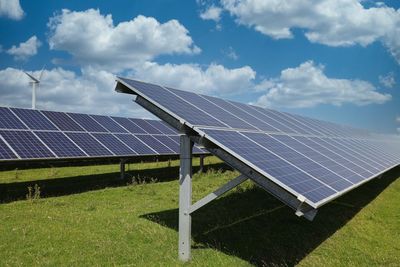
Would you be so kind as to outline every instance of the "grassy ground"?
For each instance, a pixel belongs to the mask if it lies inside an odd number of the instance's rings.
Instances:
[[[118,165],[104,166],[19,170],[16,180],[15,171],[0,172],[0,181],[3,187],[2,198],[6,203],[0,204],[0,266],[38,265],[57,266],[129,265],[138,266],[177,266],[182,264],[177,260],[177,246],[178,184],[175,179],[178,173],[178,161],[167,163],[138,164],[130,166],[130,178],[123,182],[115,182],[118,175]],[[263,191],[253,186],[248,182],[196,212],[192,219],[192,260],[188,266],[294,266],[400,266],[400,182],[398,169],[355,190],[320,209],[314,222],[295,217],[294,212]],[[209,157],[205,162],[215,167],[204,174],[196,174],[193,179],[193,199],[198,199],[238,174],[230,170],[218,171],[224,165],[218,165],[219,161]],[[40,198],[36,199],[33,191],[29,200],[12,201],[21,197],[22,187],[35,184],[40,186]]]

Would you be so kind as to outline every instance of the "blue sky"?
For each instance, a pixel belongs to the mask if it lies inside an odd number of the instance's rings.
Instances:
[[[38,108],[56,110],[143,117],[151,117],[127,97],[114,92],[114,75],[122,75],[193,91],[337,122],[387,133],[396,133],[400,127],[400,3],[396,1],[379,2],[351,0],[321,0],[318,5],[310,1],[232,0],[210,1],[122,1],[32,1],[0,0],[0,105],[9,106],[30,107],[30,90],[27,77],[20,71],[31,71],[37,77],[45,64],[41,87],[38,93]]]

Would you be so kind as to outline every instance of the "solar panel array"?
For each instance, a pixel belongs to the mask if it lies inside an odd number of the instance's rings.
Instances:
[[[0,107],[0,161],[36,160],[41,159],[69,159],[76,158],[109,157],[149,156],[162,155],[179,155],[179,135],[175,130],[163,122],[155,120],[148,120],[118,117],[49,111],[45,111],[15,108]],[[195,147],[194,153],[207,153],[202,149]]]
[[[134,93],[142,97],[179,121],[184,123],[196,132],[265,177],[300,199],[305,199],[306,203],[316,208],[326,203],[336,197],[400,164],[400,142],[399,138],[373,134],[367,131],[291,114],[189,92],[123,78],[117,80],[131,90],[129,93]]]

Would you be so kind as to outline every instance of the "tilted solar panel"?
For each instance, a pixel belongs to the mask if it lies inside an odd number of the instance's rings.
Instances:
[[[0,130],[4,130],[0,134],[0,161],[11,162],[21,160],[47,159],[51,160],[108,157],[129,157],[165,155],[176,155],[180,152],[175,141],[170,139],[167,135],[178,138],[178,133],[161,121],[126,118],[84,114],[0,107]],[[196,147],[194,153],[203,154],[208,153]],[[135,135],[141,135],[139,140]],[[152,141],[151,145],[144,144]]]
[[[178,128],[186,127],[194,139],[209,146],[213,152],[226,159],[234,159],[235,164],[243,164],[289,193],[296,198],[300,199],[312,207],[317,208],[335,198],[371,179],[400,164],[400,142],[398,138],[390,138],[386,135],[376,135],[367,131],[332,123],[225,100],[124,78],[117,78],[117,91],[138,95],[135,101]]]

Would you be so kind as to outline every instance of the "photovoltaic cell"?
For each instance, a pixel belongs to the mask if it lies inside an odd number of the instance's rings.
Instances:
[[[134,155],[137,154],[133,151],[126,145],[114,136],[111,134],[93,134],[93,135],[96,139],[110,150],[116,155]]]
[[[180,151],[180,146],[177,144],[172,140],[168,137],[163,135],[153,135],[153,137],[159,141],[161,143],[166,146],[175,153],[179,153]]]
[[[173,134],[178,134],[177,131],[176,131],[165,123],[160,121],[154,120],[148,120],[146,121],[154,127],[154,128],[158,129],[161,133],[166,134],[170,134],[175,135]]]
[[[211,116],[204,112],[196,108],[194,109],[188,102],[184,101],[175,95],[159,86],[143,82],[126,79],[121,78],[121,80],[131,86],[136,88],[155,101],[162,103],[165,108],[176,114],[179,114],[181,117],[194,125],[202,125],[213,126],[226,127],[226,126]]]
[[[42,113],[62,131],[86,131],[75,122],[66,114],[61,112],[47,111],[42,111]]]
[[[83,152],[71,141],[61,132],[46,132],[40,131],[42,132],[35,132],[35,133],[57,156],[61,158],[84,157],[87,155]]]
[[[126,133],[128,132],[113,120],[110,117],[98,115],[91,115],[91,117],[95,120],[102,126],[108,130],[109,132],[116,133]]]
[[[2,140],[1,138],[0,140],[0,159],[16,159],[17,157]]]
[[[154,155],[158,154],[157,152],[153,150],[148,146],[144,143],[134,136],[130,134],[115,134],[115,136],[128,146],[139,155]]]
[[[109,151],[88,133],[75,133],[69,132],[65,134],[71,139],[82,149],[90,156],[112,156],[113,154]]]
[[[130,118],[131,123],[132,122],[141,128],[147,132],[145,133],[154,134],[162,134],[162,132],[156,128],[146,121],[141,119],[138,119]]]
[[[130,132],[136,134],[146,133],[144,130],[137,125],[135,124],[127,118],[119,117],[112,117],[115,121]]]
[[[87,114],[69,113],[67,113],[68,115],[82,127],[89,132],[108,132],[108,131]]]
[[[136,135],[136,137],[149,146],[158,153],[161,154],[175,154],[175,152],[162,143],[152,136],[150,135]]]
[[[0,131],[0,134],[6,141],[16,152],[21,158],[26,159],[54,158],[55,157],[39,140],[32,132],[26,131],[17,131],[13,130],[11,131]]]
[[[9,109],[4,107],[0,107],[0,128],[3,129],[27,129],[23,124]]]
[[[57,130],[57,128],[42,114],[39,111],[35,110],[31,110],[16,108],[11,108],[11,109],[19,118],[21,120],[31,129],[34,130]]]

